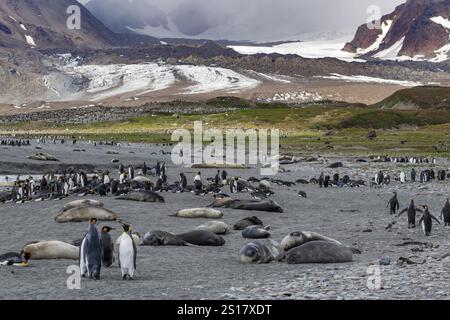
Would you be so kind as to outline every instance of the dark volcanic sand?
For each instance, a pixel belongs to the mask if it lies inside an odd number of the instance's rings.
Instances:
[[[417,204],[428,204],[433,214],[438,217],[446,197],[450,196],[450,181],[425,184],[400,184],[394,181],[391,186],[378,189],[368,187],[319,189],[317,185],[273,186],[275,193],[273,199],[284,207],[285,213],[250,212],[223,208],[224,216],[222,220],[230,225],[243,217],[256,215],[272,228],[272,239],[279,241],[291,231],[302,230],[315,231],[362,250],[362,255],[354,255],[354,263],[329,265],[289,265],[279,262],[262,265],[241,265],[238,260],[238,251],[247,242],[237,230],[225,237],[227,243],[222,247],[138,247],[137,276],[134,281],[122,281],[117,262],[112,269],[102,269],[102,281],[82,280],[81,290],[69,290],[66,286],[67,277],[66,268],[77,261],[33,261],[29,267],[0,267],[0,299],[267,299],[450,299],[450,258],[438,260],[450,251],[450,229],[434,224],[431,237],[425,237],[419,229],[407,230],[406,214],[389,232],[384,229],[393,219],[385,207],[394,189],[398,191],[402,209],[407,206],[411,197],[415,198]],[[116,157],[126,163],[140,164],[145,159],[148,165],[154,165],[157,159],[168,162],[169,183],[177,179],[180,171],[187,172],[190,183],[196,170],[173,167],[168,156],[150,155],[160,147],[139,145],[116,147],[104,146],[95,148],[85,143],[75,148],[86,148],[87,153],[74,153],[72,145],[48,144],[40,151],[32,147],[0,149],[0,173],[40,173],[36,167],[32,170],[30,164],[43,164],[35,161],[27,160],[26,156],[36,152],[47,152],[58,157],[63,164],[93,164],[99,168],[112,167],[110,160]],[[87,223],[56,224],[53,219],[64,204],[80,198],[72,197],[65,200],[1,205],[0,252],[17,251],[28,241],[54,239],[69,242],[82,236],[87,228]],[[122,202],[109,197],[102,199],[105,205],[133,224],[135,229],[141,233],[159,229],[175,232],[188,231],[209,220],[203,219],[185,219],[168,216],[181,209],[205,206],[212,202],[212,195],[196,196],[191,193],[178,194],[164,193],[166,204]],[[350,159],[341,159],[346,167],[336,171],[369,180],[380,167],[389,170],[392,177],[400,171],[401,164],[357,163]],[[279,179],[294,181],[300,178],[309,179],[317,176],[327,165],[317,162],[282,166],[290,172],[277,174]],[[367,267],[385,257],[390,257],[391,265],[381,267],[382,290],[367,289]],[[433,243],[436,248],[424,248],[422,252],[411,252],[419,246],[394,246],[405,241],[420,241]],[[409,257],[415,261],[427,260],[424,265],[397,266],[396,262],[399,257]],[[227,170],[230,174],[244,177],[259,176],[259,169],[245,170]],[[215,175],[215,170],[201,170],[204,178]],[[300,189],[307,192],[309,198],[303,199],[296,195]],[[441,160],[437,167],[448,169],[449,164]],[[120,155],[106,155],[107,150],[118,150]],[[115,239],[121,233],[116,230],[111,233]],[[249,194],[238,194],[238,198],[248,198]],[[358,208],[358,212],[339,212]],[[324,169],[332,175],[335,169]],[[110,222],[102,224],[119,226]],[[373,232],[362,232],[369,228]]]

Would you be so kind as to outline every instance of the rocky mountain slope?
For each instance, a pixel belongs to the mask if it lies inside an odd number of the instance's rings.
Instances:
[[[149,37],[133,35],[123,35],[114,33],[109,29],[76,0],[2,0],[0,3],[0,47],[13,48],[35,48],[39,49],[56,48],[105,48],[129,44],[148,43],[157,43],[156,39]],[[67,12],[68,7],[74,5],[79,6],[81,15],[81,29],[76,29],[72,30],[68,28],[67,21],[70,16]]]
[[[353,40],[345,45],[344,51],[355,53],[365,57],[371,57],[389,60],[427,60],[435,62],[441,62],[449,59],[448,54],[450,50],[450,0],[408,0],[407,2],[397,7],[393,12],[382,17],[381,22],[381,28],[370,29],[366,23],[359,27]]]

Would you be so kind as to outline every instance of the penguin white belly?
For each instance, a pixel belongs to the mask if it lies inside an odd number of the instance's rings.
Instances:
[[[122,275],[123,276],[127,274],[132,278],[133,278],[135,269],[134,268],[134,252],[133,241],[129,236],[123,235],[123,236],[120,242],[119,249],[119,259]]]
[[[88,262],[86,258],[86,254],[85,247],[86,238],[84,238],[80,247],[79,264],[81,275],[83,275],[87,273],[88,271]]]
[[[423,220],[421,223],[422,230],[424,235],[426,235],[426,228],[425,223]]]

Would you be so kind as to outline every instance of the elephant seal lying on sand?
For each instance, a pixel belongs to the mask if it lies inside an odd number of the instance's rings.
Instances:
[[[328,241],[319,240],[317,241],[311,241],[290,250],[286,253],[286,260],[288,264],[320,263],[344,263],[353,261],[353,254],[350,248]]]
[[[78,222],[89,221],[93,218],[95,218],[99,221],[115,221],[119,218],[117,214],[109,210],[104,208],[94,207],[75,207],[59,214],[55,217],[55,221],[59,223],[74,222]]]
[[[217,208],[222,207],[243,210],[250,210],[272,212],[278,212],[282,213],[283,211],[282,207],[274,201],[269,199],[270,200],[237,200],[230,198],[225,198],[221,199],[216,199],[213,203],[208,206]]]
[[[225,244],[225,240],[220,236],[208,231],[202,230],[196,230],[182,234],[177,235],[177,237],[183,240],[188,243],[199,246],[221,246]]]
[[[230,233],[230,227],[225,223],[221,221],[212,221],[201,225],[196,228],[198,230],[205,230],[211,232],[215,234],[222,235]]]
[[[243,230],[247,227],[249,226],[256,225],[263,226],[263,223],[258,217],[254,216],[252,217],[247,217],[236,222],[233,227],[234,230]]]
[[[258,225],[247,226],[242,232],[242,236],[245,238],[252,239],[264,239],[270,237],[270,226],[263,227]]]
[[[174,216],[186,218],[206,218],[219,219],[223,217],[223,213],[220,211],[215,209],[209,208],[194,208],[192,209],[185,209],[181,210],[174,215]]]
[[[334,239],[321,235],[317,233],[306,231],[302,232],[298,231],[297,232],[293,232],[285,237],[283,239],[280,244],[281,248],[286,252],[294,248],[302,245],[308,242],[313,241],[317,241],[321,240],[324,241],[328,241],[339,245],[343,244]]]
[[[142,245],[145,246],[185,246],[189,245],[189,244],[174,234],[169,232],[161,231],[149,231],[151,232],[147,232],[144,236]]]
[[[259,264],[264,263],[268,263],[272,261],[279,261],[283,259],[284,253],[278,243],[272,240],[267,239],[265,240],[257,240],[253,242],[248,243],[242,247],[239,254],[239,258],[240,262],[246,264],[251,263],[255,263]]]
[[[79,260],[79,248],[70,244],[59,241],[52,240],[50,241],[37,241],[31,242],[25,245],[22,250],[22,254],[26,257],[29,256],[30,259],[39,260],[58,259],[62,259]]]
[[[63,207],[62,212],[64,212],[68,210],[73,208],[88,207],[96,207],[100,208],[104,206],[104,204],[100,201],[88,199],[85,199],[81,200],[76,200],[69,203],[68,203]]]
[[[160,195],[152,191],[136,191],[126,194],[122,195],[116,198],[118,200],[138,201],[141,202],[159,202],[163,203],[165,202],[164,198]]]

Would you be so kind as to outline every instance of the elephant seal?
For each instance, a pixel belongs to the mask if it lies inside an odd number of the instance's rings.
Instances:
[[[221,211],[210,208],[195,208],[191,209],[185,209],[181,210],[174,215],[178,217],[189,218],[206,218],[219,219],[223,217],[223,213]]]
[[[258,218],[255,216],[251,217],[247,217],[236,222],[233,227],[234,230],[243,230],[247,227],[256,225],[263,226],[263,222]]]
[[[148,178],[143,176],[138,176],[134,178],[133,181],[136,182],[140,183],[151,182],[151,179]]]
[[[264,239],[270,237],[270,226],[263,227],[258,225],[252,225],[254,226],[249,226],[245,228],[242,232],[242,236],[245,238],[252,239]]]
[[[239,259],[241,263],[249,264],[250,263],[255,263],[259,264],[264,263],[268,263],[272,261],[278,261],[283,259],[284,254],[281,248],[278,243],[269,239],[264,240],[257,240],[253,242],[248,243],[241,248],[239,255]]]
[[[150,231],[145,234],[143,239],[143,243],[140,245],[147,246],[185,246],[189,245],[189,244],[174,234],[169,232],[161,231]]]
[[[246,210],[262,211],[273,212],[278,212],[282,213],[283,211],[282,207],[274,201],[272,200],[255,201],[253,200],[236,200],[232,203],[231,208],[235,209]]]
[[[61,213],[55,217],[55,221],[59,223],[74,222],[78,222],[89,221],[93,218],[95,218],[99,221],[115,221],[119,218],[117,214],[109,210],[104,208],[94,207],[76,207]]]
[[[349,248],[332,242],[319,240],[320,241],[311,241],[290,250],[286,252],[286,260],[288,264],[320,263],[344,263],[353,261],[353,254],[351,249]]]
[[[118,200],[138,201],[141,202],[159,202],[163,203],[165,202],[164,198],[160,195],[152,191],[136,191],[126,194],[122,195],[116,198]]]
[[[225,223],[221,221],[212,221],[201,225],[196,228],[198,230],[204,230],[209,231],[215,234],[222,235],[224,235],[230,233],[230,227]]]
[[[39,260],[58,259],[62,259],[79,260],[79,248],[70,244],[54,240],[49,241],[37,241],[31,242],[25,245],[22,250],[22,254],[29,256],[30,259]]]
[[[280,244],[281,248],[286,252],[292,249],[292,248],[300,246],[308,242],[313,241],[328,241],[334,243],[338,245],[343,245],[338,241],[316,233],[307,231],[301,232],[297,231],[290,234],[283,238]]]
[[[81,200],[76,200],[66,204],[61,211],[64,212],[74,208],[87,207],[96,207],[100,208],[104,206],[104,204],[100,201],[88,199],[85,199]]]
[[[220,236],[208,231],[202,230],[195,230],[193,231],[177,235],[177,237],[183,240],[188,243],[199,246],[221,246],[225,244],[225,240]]]
[[[217,208],[224,207],[226,208],[231,206],[235,201],[234,199],[230,197],[226,197],[220,198],[216,197],[213,203],[208,206],[209,207]]]

